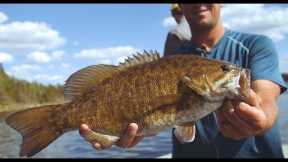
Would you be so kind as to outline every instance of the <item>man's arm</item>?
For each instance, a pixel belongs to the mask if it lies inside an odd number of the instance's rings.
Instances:
[[[277,117],[278,108],[277,107],[277,98],[280,94],[280,86],[276,84],[271,81],[265,80],[257,80],[252,82],[252,89],[249,98],[245,102],[233,101],[227,101],[221,110],[217,112],[218,120],[221,133],[225,136],[233,139],[238,140],[249,137],[259,135],[264,133],[273,126]]]
[[[170,32],[167,36],[164,48],[164,52],[163,55],[166,56],[172,55],[176,52],[173,52],[180,47],[181,47],[181,43],[182,43],[180,39],[174,34]]]
[[[265,113],[268,119],[266,128],[271,128],[274,124],[276,120],[278,112],[277,99],[279,97],[280,93],[280,89],[279,85],[267,80],[257,80],[252,83],[252,87],[256,93],[262,100],[262,105],[260,105]]]
[[[247,46],[249,49],[249,63],[248,67],[251,71],[251,77],[252,81],[251,88],[252,88],[250,97],[246,101],[242,102],[236,101],[233,102],[229,101],[225,102],[223,108],[217,113],[220,129],[223,135],[230,137],[234,139],[240,139],[262,134],[272,127],[277,117],[278,108],[277,107],[277,98],[282,91],[283,93],[286,89],[286,85],[281,76],[279,69],[279,65],[278,54],[275,46],[272,40],[265,36],[258,36],[254,35],[253,37],[250,37],[251,41]]]

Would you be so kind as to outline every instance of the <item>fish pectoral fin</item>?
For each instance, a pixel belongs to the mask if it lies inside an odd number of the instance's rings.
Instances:
[[[176,126],[176,128],[174,132],[174,134],[178,140],[179,142],[183,144],[184,143],[193,142],[195,138],[196,132],[195,122],[188,122],[190,123],[186,123],[182,125]]]
[[[89,130],[87,133],[83,134],[83,136],[85,139],[87,141],[91,143],[96,142],[100,143],[103,149],[111,147],[119,138],[120,137],[109,135],[104,134],[95,132],[93,130]]]

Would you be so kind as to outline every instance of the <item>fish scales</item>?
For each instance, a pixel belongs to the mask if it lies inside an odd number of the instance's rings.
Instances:
[[[159,100],[155,94],[162,92],[161,96],[168,94],[177,94],[177,82],[185,73],[186,69],[193,68],[193,66],[197,66],[197,59],[195,64],[190,62],[191,60],[180,57],[183,59],[163,59],[149,64],[145,64],[141,66],[133,67],[104,82],[98,86],[99,88],[89,92],[94,97],[87,96],[87,103],[82,101],[77,102],[82,103],[80,109],[78,105],[73,107],[79,110],[78,115],[81,119],[96,114],[100,114],[95,117],[95,122],[101,121],[102,127],[98,129],[100,132],[107,128],[111,131],[121,133],[119,130],[114,130],[119,128],[124,129],[120,125],[127,126],[122,124],[125,123],[136,122],[131,118],[140,116],[144,113],[156,108],[148,105],[155,99],[156,99],[160,106],[163,100]],[[134,98],[129,97],[128,94],[133,93],[131,79],[134,77],[138,78],[136,80],[138,87],[135,86],[136,94],[131,94],[136,97]],[[163,86],[160,90],[150,85],[155,85],[155,82],[159,82],[160,79]],[[121,100],[115,100],[109,101],[111,107],[106,107],[108,101],[104,98],[120,98],[121,95]],[[118,117],[119,120],[125,120],[120,122],[112,123],[117,120],[106,122],[108,118],[112,119]],[[68,124],[75,128],[79,127],[79,120],[74,123]],[[135,105],[129,103],[132,100],[136,101],[138,109],[135,109]],[[92,111],[93,107],[97,107],[98,112],[93,113]],[[183,64],[187,64],[191,66],[183,66]],[[89,98],[93,98],[97,101],[92,100]],[[66,116],[70,117],[69,112]],[[93,105],[98,102],[97,106]],[[110,86],[112,90],[108,90]],[[68,107],[67,111],[71,111]],[[105,117],[105,119],[101,119],[101,117]],[[116,126],[112,128],[110,125]],[[168,69],[164,71],[163,69]]]
[[[109,118],[118,118],[122,117],[130,122],[136,122],[130,117],[136,117],[141,115],[147,111],[151,111],[154,107],[148,105],[152,99],[157,99],[157,102],[162,103],[155,94],[159,93],[160,96],[164,96],[166,94],[176,94],[177,85],[171,86],[166,82],[171,83],[176,83],[177,80],[176,75],[173,75],[173,70],[169,70],[170,66],[175,67],[175,65],[181,68],[181,67],[177,60],[174,60],[174,62],[166,64],[159,62],[158,66],[157,63],[145,65],[137,67],[133,67],[129,70],[124,72],[105,82],[101,85],[99,85],[99,88],[94,91],[98,92],[94,97],[87,96],[88,100],[87,103],[82,101],[85,96],[75,103],[82,103],[81,109],[77,106],[71,106],[72,110],[69,105],[66,111],[68,111],[66,116],[71,117],[77,115],[79,119],[86,117],[88,117],[92,114],[99,114],[94,119],[94,121],[101,121],[105,122],[105,119],[102,120],[101,117]],[[114,126],[124,123],[122,122],[113,123],[109,123],[103,123],[100,131],[104,129],[110,127],[106,125],[114,125]],[[74,120],[73,119],[74,123],[69,123],[67,127],[78,127],[80,121]],[[109,100],[104,100],[104,98],[119,98],[119,96],[122,96],[122,100],[112,100],[117,103],[114,103]],[[161,79],[161,89],[153,86],[158,84]],[[133,78],[136,78],[136,87],[130,86],[134,84],[133,83]],[[93,110],[92,106],[98,108],[94,110],[99,110],[99,112],[90,112]],[[132,98],[126,95],[132,93],[135,88],[134,94],[131,95],[135,98]],[[103,102],[110,103],[109,106],[113,107],[105,107]],[[136,105],[130,103],[131,100],[136,101]],[[76,113],[75,115],[70,115],[70,111]],[[160,72],[167,68],[168,70],[163,73]],[[90,100],[90,98],[93,98],[97,101]],[[78,109],[78,111],[74,111],[73,109]],[[122,128],[118,126],[116,129]],[[93,91],[92,91],[90,92],[94,95]],[[94,106],[96,102],[97,106]],[[99,125],[95,125],[96,128]],[[112,128],[113,131],[116,128]],[[147,96],[150,94],[152,96]],[[134,108],[137,107],[138,109]]]
[[[48,145],[60,135],[68,131],[78,129],[81,123],[85,123],[89,125],[92,130],[89,137],[100,140],[108,146],[120,136],[126,128],[128,124],[134,122],[139,125],[138,135],[145,135],[153,133],[157,133],[171,127],[184,124],[183,128],[193,129],[187,123],[192,123],[219,108],[225,98],[240,98],[246,95],[250,84],[249,72],[245,69],[241,69],[233,65],[221,61],[206,59],[198,56],[188,55],[179,55],[161,58],[160,57],[146,52],[146,55],[138,55],[134,59],[130,58],[122,66],[102,65],[91,66],[74,73],[68,80],[65,89],[71,100],[65,104],[53,105],[53,109],[46,105],[46,113],[49,113],[49,123],[43,120],[38,119],[25,125],[22,121],[23,113],[27,116],[34,116],[34,112],[28,110],[21,113],[12,114],[6,121],[10,125],[17,130],[23,133],[23,142],[20,154],[30,156],[35,154]],[[24,127],[30,127],[27,132],[32,131],[36,127],[41,128],[39,132],[35,132],[34,136],[25,136],[26,132],[21,131]],[[38,147],[32,141],[36,138],[41,138]],[[36,126],[30,124],[37,121]],[[49,133],[44,137],[40,136]]]

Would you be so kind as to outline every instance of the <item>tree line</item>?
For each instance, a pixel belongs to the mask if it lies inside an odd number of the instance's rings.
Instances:
[[[42,104],[49,103],[62,102],[64,101],[63,90],[63,85],[44,85],[37,82],[30,82],[13,77],[6,74],[4,70],[2,65],[0,65],[0,108],[6,107],[12,104],[24,104],[22,105],[31,104]]]

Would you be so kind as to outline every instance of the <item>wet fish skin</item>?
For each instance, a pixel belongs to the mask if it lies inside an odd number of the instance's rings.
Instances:
[[[178,55],[161,58],[159,58],[154,54],[139,55],[131,59],[121,66],[103,66],[101,76],[106,76],[99,80],[97,79],[90,81],[97,84],[85,83],[85,74],[83,80],[75,81],[75,85],[67,85],[69,94],[71,101],[67,103],[63,104],[43,106],[29,110],[26,110],[13,114],[7,118],[6,122],[22,134],[23,140],[20,155],[32,156],[43,149],[58,137],[68,131],[78,129],[81,123],[85,123],[89,125],[94,132],[105,135],[113,137],[119,137],[126,128],[128,124],[133,122],[139,124],[139,130],[138,135],[143,135],[157,133],[174,126],[196,121],[221,107],[223,100],[228,97],[239,98],[247,96],[250,85],[249,70],[240,68],[225,62],[207,59],[193,55]],[[72,89],[81,87],[77,94]],[[87,77],[92,73],[86,73]]]

